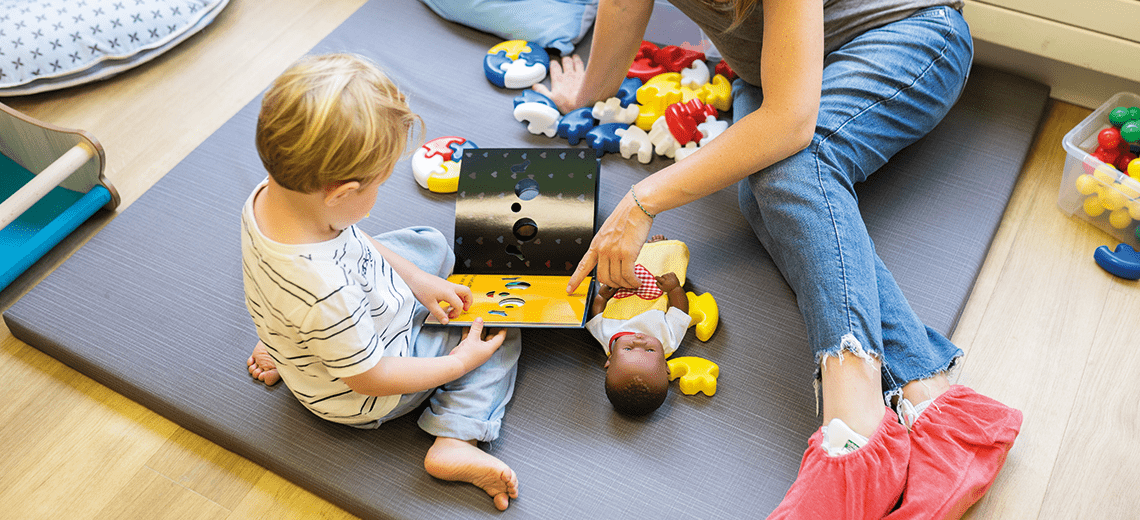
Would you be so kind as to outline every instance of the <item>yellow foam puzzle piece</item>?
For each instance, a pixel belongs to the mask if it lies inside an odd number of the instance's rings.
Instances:
[[[705,293],[698,296],[692,292],[686,292],[689,304],[689,314],[691,318],[690,326],[695,326],[695,332],[698,339],[702,341],[707,341],[715,331],[719,321],[719,311],[717,303],[710,293]]]
[[[708,396],[714,395],[717,388],[717,378],[719,374],[719,366],[711,361],[703,358],[692,356],[685,356],[671,359],[667,361],[670,375],[670,381],[680,378],[679,385],[681,392],[686,395],[694,395],[699,392],[703,392]]]
[[[732,99],[730,82],[722,75],[716,74],[710,82],[702,86],[699,98],[702,102],[713,106],[722,112],[727,111],[731,108]]]
[[[505,51],[507,57],[508,57],[512,60],[517,60],[520,54],[531,51],[531,48],[526,40],[510,40],[499,43],[488,50],[488,54],[495,54],[501,51]]]
[[[457,191],[459,178],[460,164],[454,161],[447,161],[440,165],[444,172],[439,174],[432,173],[427,180],[427,186],[430,191],[437,193],[453,193]]]

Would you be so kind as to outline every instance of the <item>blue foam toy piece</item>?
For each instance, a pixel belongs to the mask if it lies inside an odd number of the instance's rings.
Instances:
[[[1106,271],[1118,277],[1131,280],[1140,279],[1140,253],[1127,244],[1121,243],[1113,251],[1106,246],[1099,246],[1094,252],[1094,259],[1099,266]]]
[[[585,138],[590,147],[596,149],[597,157],[601,157],[606,153],[619,153],[621,136],[616,134],[616,130],[621,129],[626,129],[631,125],[624,123],[609,123],[596,126],[588,131]]]
[[[591,107],[583,107],[570,112],[564,115],[559,121],[557,129],[557,135],[568,140],[569,145],[577,145],[580,140],[586,136],[587,132],[595,126],[595,120],[593,117]]]
[[[452,142],[447,147],[453,151],[451,156],[453,161],[459,161],[463,158],[465,150],[471,150],[478,149],[478,146],[470,140],[466,140],[461,143],[459,142]]]
[[[483,66],[485,75],[490,82],[496,86],[501,88],[505,88],[505,73],[502,67],[512,61],[507,55],[506,51],[500,51],[494,54],[487,54],[484,58]]]
[[[624,79],[615,96],[620,100],[621,107],[627,107],[632,103],[636,103],[636,95],[637,91],[643,84],[642,79],[635,77],[631,77]]]
[[[532,89],[527,89],[523,91],[513,99],[513,106],[516,107],[523,103],[530,102],[537,102],[555,109],[559,109],[556,104],[546,96]]]

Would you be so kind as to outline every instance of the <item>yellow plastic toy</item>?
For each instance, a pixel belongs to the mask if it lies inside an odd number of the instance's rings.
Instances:
[[[697,338],[703,342],[708,341],[716,329],[719,319],[719,312],[717,303],[710,293],[705,293],[699,296],[692,292],[686,292],[689,304],[689,314],[692,320],[690,326],[695,326],[695,331]]]
[[[703,392],[708,396],[714,395],[717,388],[717,378],[719,374],[719,366],[711,361],[703,358],[692,356],[684,356],[671,359],[667,361],[670,375],[670,381],[680,378],[679,387],[682,393],[686,395],[694,395],[699,392]]]

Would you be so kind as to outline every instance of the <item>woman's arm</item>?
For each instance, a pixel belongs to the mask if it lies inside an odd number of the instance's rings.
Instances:
[[[764,87],[764,100],[760,108],[738,120],[719,136],[685,159],[656,172],[634,185],[637,200],[628,191],[601,227],[568,284],[568,290],[574,290],[596,265],[600,283],[620,287],[636,287],[640,285],[634,273],[634,264],[652,225],[652,215],[681,206],[724,188],[803,149],[811,142],[818,112],[822,80],[823,54],[823,24],[822,1],[764,0],[764,28],[761,74]]]
[[[653,8],[653,0],[600,0],[593,34],[588,65],[583,66],[582,59],[576,55],[564,57],[561,62],[551,61],[551,89],[541,84],[535,85],[534,90],[548,97],[555,102],[563,113],[588,106],[613,96],[618,90],[628,71],[639,48]]]

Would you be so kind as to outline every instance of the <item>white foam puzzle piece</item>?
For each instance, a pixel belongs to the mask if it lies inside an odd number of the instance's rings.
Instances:
[[[653,153],[653,145],[648,134],[638,126],[631,126],[626,129],[619,129],[614,132],[620,137],[619,145],[619,149],[623,158],[629,159],[636,153],[638,161],[643,164],[647,164],[651,161]]]
[[[542,134],[548,137],[554,137],[557,132],[558,123],[561,117],[560,112],[556,109],[545,104],[536,102],[524,102],[515,107],[513,113],[516,120],[520,122],[528,122],[527,128],[529,132],[536,135]]]
[[[618,123],[631,124],[635,122],[639,114],[640,108],[638,104],[632,103],[625,107],[621,107],[621,100],[616,97],[612,97],[604,102],[600,101],[595,104],[591,112],[593,117],[598,120],[599,124]]]
[[[672,134],[668,127],[665,116],[660,116],[653,124],[648,136],[653,144],[655,153],[670,158],[674,158],[676,150],[680,148],[680,144]]]

